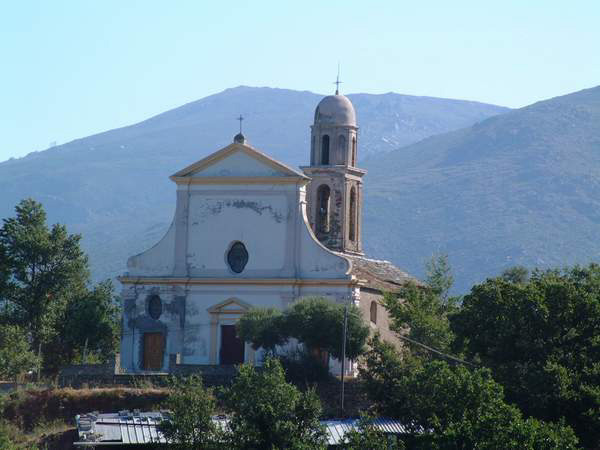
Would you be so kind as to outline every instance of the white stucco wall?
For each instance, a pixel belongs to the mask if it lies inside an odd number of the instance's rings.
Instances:
[[[148,276],[170,274],[173,272],[174,266],[175,224],[173,221],[167,232],[159,242],[149,249],[137,255],[130,257],[127,262],[128,271],[133,274],[138,274]]]
[[[228,184],[225,178],[222,183],[198,184],[178,184],[176,213],[172,226],[162,240],[150,249],[128,260],[128,275],[139,277],[156,276],[201,277],[346,279],[349,265],[345,259],[332,252],[319,243],[311,231],[305,211],[305,187],[297,184],[275,182],[282,174],[243,153],[239,155],[235,153],[205,170],[192,174],[193,178],[205,173],[222,172],[223,168],[249,178],[260,171],[261,177],[271,173],[274,178],[273,184]],[[242,274],[234,273],[227,264],[227,252],[235,241],[243,242],[250,256]],[[238,167],[248,159],[253,160],[253,165]]]
[[[121,344],[121,367],[128,372],[137,372],[141,370],[143,361],[143,333],[148,332],[164,331],[166,343],[163,370],[168,371],[169,354],[179,354],[181,363],[186,364],[218,364],[221,338],[220,333],[220,325],[234,324],[240,318],[240,314],[216,314],[209,312],[211,308],[232,299],[254,307],[269,307],[285,309],[296,299],[309,296],[323,296],[339,302],[347,301],[352,295],[352,290],[346,287],[334,286],[313,286],[309,287],[287,286],[226,286],[220,285],[180,286],[138,286],[130,285],[123,290],[124,326]],[[163,303],[163,313],[157,322],[148,317],[147,300],[151,295],[159,295]],[[247,345],[245,354],[246,362],[255,362],[260,359],[260,354],[255,358]],[[212,336],[211,327],[212,322],[217,334]]]
[[[306,215],[304,181],[300,177],[297,183],[281,182],[281,177],[289,175],[243,153],[234,153],[210,166],[189,174],[190,178],[211,177],[210,182],[183,182],[178,178],[176,211],[172,226],[161,241],[145,252],[130,258],[123,291],[123,335],[121,345],[121,365],[129,372],[141,371],[143,353],[143,332],[163,331],[166,339],[164,370],[168,369],[169,354],[179,354],[181,362],[187,364],[219,364],[220,325],[234,323],[240,315],[211,313],[207,310],[234,298],[247,307],[265,307],[286,308],[293,300],[310,295],[326,296],[338,301],[345,301],[351,294],[348,260],[330,251],[318,242],[310,229]],[[227,262],[227,251],[235,241],[243,242],[248,252],[248,263],[241,273],[233,273]],[[147,307],[148,297],[153,294],[160,295],[164,305],[163,315],[157,320],[149,318]],[[214,181],[219,176],[228,177],[261,178],[261,182],[233,183]],[[247,346],[246,358],[254,358]],[[273,176],[273,183],[265,182],[264,178]]]
[[[289,227],[293,206],[289,193],[251,186],[245,186],[229,190],[220,185],[218,189],[208,189],[198,192],[193,191],[190,200],[188,251],[187,259],[191,276],[209,273],[213,276],[253,276],[258,271],[271,271],[275,277],[284,269],[289,233]],[[249,254],[248,262],[242,274],[236,274],[230,270],[226,260],[226,256],[231,244],[237,241],[244,243]]]

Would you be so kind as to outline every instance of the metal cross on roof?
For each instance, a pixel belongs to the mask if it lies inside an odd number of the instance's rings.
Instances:
[[[339,85],[344,82],[339,80],[340,70],[340,66],[338,62],[338,69],[336,81],[332,84],[336,84],[336,89],[335,94],[338,95],[339,95]]]
[[[240,116],[235,120],[238,120],[240,123],[240,133],[242,133],[242,122],[244,119],[242,115],[240,113]]]

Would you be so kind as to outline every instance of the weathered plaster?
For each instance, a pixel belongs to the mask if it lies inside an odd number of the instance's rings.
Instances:
[[[174,255],[174,249],[176,230],[176,223],[174,220],[163,238],[155,245],[144,252],[129,258],[127,262],[127,267],[130,274],[136,275],[140,274],[149,275],[153,275],[172,274],[175,266]]]
[[[283,168],[265,156],[249,157],[253,150],[245,148],[243,155],[232,148],[220,154],[218,161],[212,162],[211,157],[201,164],[191,166],[190,173],[181,170],[177,175],[177,203],[173,224],[163,239],[149,250],[129,259],[129,280],[152,279],[167,280],[151,284],[128,281],[123,288],[124,317],[121,350],[123,367],[130,371],[139,371],[143,362],[143,332],[160,332],[165,334],[165,359],[163,369],[167,369],[170,354],[179,354],[182,364],[209,364],[217,362],[220,343],[220,324],[237,322],[243,312],[209,311],[209,307],[233,298],[250,307],[287,308],[296,298],[319,294],[340,301],[352,294],[349,260],[334,253],[318,242],[309,226],[306,210],[306,179],[296,172]],[[242,242],[250,255],[242,273],[233,273],[227,263],[226,253],[232,242]],[[228,284],[195,284],[186,280],[289,280],[282,283]],[[163,312],[157,321],[148,316],[147,298],[155,293],[162,299]],[[344,177],[336,175],[333,197],[337,210],[343,211],[344,197]],[[270,174],[278,181],[253,183],[252,176],[264,177]],[[186,183],[186,178],[209,178],[211,182],[202,184]],[[246,348],[246,361],[253,361],[258,357],[251,348]],[[297,183],[280,183],[281,176],[297,177]],[[297,280],[323,280],[323,284],[313,282],[307,286]],[[228,184],[227,177],[239,177],[235,183]],[[248,184],[240,183],[240,179],[249,180]]]

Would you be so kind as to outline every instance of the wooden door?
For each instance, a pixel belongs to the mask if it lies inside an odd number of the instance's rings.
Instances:
[[[310,352],[314,358],[318,361],[325,367],[329,367],[329,353],[326,351],[320,348],[311,348]]]
[[[236,332],[235,325],[221,325],[221,340],[220,359],[220,363],[224,365],[240,364],[244,362],[244,342],[236,336]]]
[[[165,341],[162,333],[158,332],[159,333],[144,333],[144,370],[151,370],[158,371],[162,369],[163,365]]]

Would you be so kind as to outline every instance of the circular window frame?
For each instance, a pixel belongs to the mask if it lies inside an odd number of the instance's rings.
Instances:
[[[163,302],[161,298],[158,294],[153,294],[148,297],[147,304],[147,310],[148,316],[154,320],[159,320],[163,313]],[[153,306],[153,304],[156,305],[156,301],[158,302],[158,306]],[[155,310],[158,309],[158,312]]]
[[[237,240],[231,242],[226,251],[224,257],[226,265],[230,273],[235,275],[239,275],[244,272],[250,259],[250,255],[246,246],[242,241]],[[239,272],[235,270],[230,262],[230,254],[234,248],[238,244],[242,246],[243,250],[245,253],[245,260]]]

